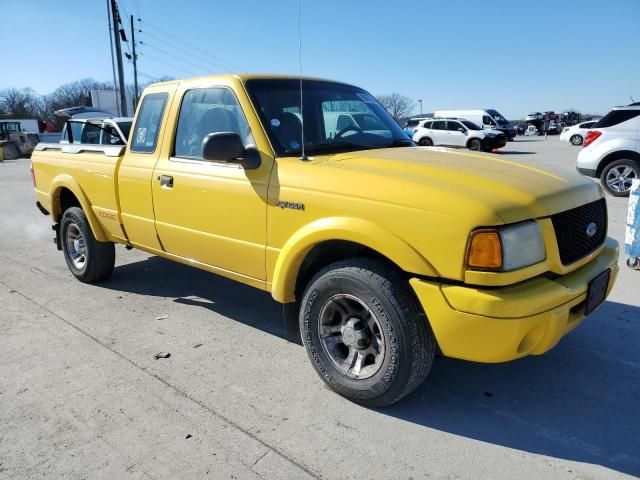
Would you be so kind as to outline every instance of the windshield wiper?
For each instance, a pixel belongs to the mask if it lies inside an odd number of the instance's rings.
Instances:
[[[413,140],[406,138],[408,139],[395,139],[389,144],[383,147],[383,148],[404,147],[415,146],[415,144]]]

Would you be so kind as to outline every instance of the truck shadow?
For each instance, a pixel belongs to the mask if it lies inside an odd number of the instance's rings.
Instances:
[[[487,365],[437,357],[429,378],[413,395],[386,409],[382,413],[431,428],[477,440],[542,455],[598,465],[632,475],[640,475],[640,353],[637,346],[640,342],[640,308],[607,301],[602,307],[551,351],[539,357],[530,357],[504,364]]]
[[[640,308],[615,302],[606,302],[593,316],[551,351],[541,357],[530,357],[504,364],[486,365],[438,357],[427,381],[415,392],[396,404],[376,412],[429,428],[501,446],[556,458],[598,465],[632,475],[640,475],[640,450],[638,439],[640,428],[640,333]],[[117,267],[112,278],[100,286],[114,290],[175,299],[177,303],[202,307],[278,337],[284,337],[280,306],[265,292],[192,268],[156,257]]]

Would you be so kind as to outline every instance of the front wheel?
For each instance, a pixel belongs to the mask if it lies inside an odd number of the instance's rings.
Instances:
[[[11,143],[8,143],[3,146],[4,150],[3,152],[3,156],[5,160],[14,160],[19,158],[20,156],[20,152],[18,148],[15,144]]]
[[[601,184],[606,191],[613,196],[620,197],[628,196],[632,185],[633,180],[640,178],[640,164],[633,160],[627,159],[621,159],[613,162],[606,166],[602,173],[600,178]]]
[[[471,139],[468,144],[468,148],[472,151],[482,151],[482,142],[478,139]]]
[[[420,139],[419,142],[418,142],[420,146],[432,146],[433,144],[432,140],[428,138],[425,137],[425,138]]]
[[[303,342],[311,362],[319,375],[336,392],[353,401],[367,406],[378,407],[392,404],[411,392],[424,380],[431,368],[436,348],[436,343],[426,317],[411,291],[406,278],[380,261],[364,258],[339,262],[327,267],[313,277],[301,300],[300,321]]]
[[[99,242],[94,237],[85,214],[80,207],[70,207],[63,213],[60,225],[60,235],[64,257],[71,273],[79,280],[86,283],[94,283],[107,279],[112,273],[115,262],[115,251],[114,244],[110,242]]]

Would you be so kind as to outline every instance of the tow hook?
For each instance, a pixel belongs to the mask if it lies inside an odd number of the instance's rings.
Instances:
[[[56,244],[57,250],[61,251],[62,250],[61,239],[60,225],[58,224],[54,224],[51,229],[55,231],[55,236],[52,241]]]

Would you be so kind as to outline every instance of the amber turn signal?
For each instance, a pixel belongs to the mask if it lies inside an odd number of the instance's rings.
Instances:
[[[487,269],[494,270],[502,268],[503,263],[501,242],[499,233],[494,230],[478,230],[471,233],[467,253],[467,266],[474,269]]]

